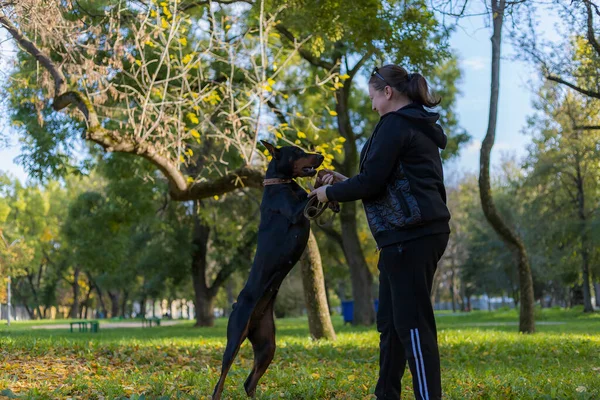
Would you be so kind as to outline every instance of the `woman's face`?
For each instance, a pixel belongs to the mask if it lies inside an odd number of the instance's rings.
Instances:
[[[372,110],[377,111],[380,116],[385,114],[390,111],[391,102],[390,101],[392,89],[388,85],[382,90],[376,90],[372,85],[368,85],[369,94],[372,104]]]

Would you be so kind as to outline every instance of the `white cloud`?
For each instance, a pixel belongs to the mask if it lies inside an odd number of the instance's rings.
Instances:
[[[481,141],[477,140],[472,140],[471,143],[470,141],[464,150],[465,155],[466,154],[474,154],[479,152],[481,147]]]
[[[465,68],[475,71],[480,71],[486,68],[486,67],[489,63],[489,59],[485,57],[479,56],[475,56],[466,59],[462,61],[462,65],[463,64]]]

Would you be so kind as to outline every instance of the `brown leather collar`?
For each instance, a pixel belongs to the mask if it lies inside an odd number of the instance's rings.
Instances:
[[[273,185],[280,184],[284,184],[291,183],[292,181],[292,179],[272,178],[268,179],[264,179],[263,182],[263,186]]]

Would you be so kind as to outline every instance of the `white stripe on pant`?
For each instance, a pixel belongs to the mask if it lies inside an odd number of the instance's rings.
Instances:
[[[418,329],[410,329],[413,353],[415,360],[416,367],[419,386],[421,397],[424,400],[429,400],[426,376],[425,371],[424,362],[421,350],[420,339]],[[415,340],[417,344],[417,348],[415,348]],[[416,353],[418,348],[418,354]]]

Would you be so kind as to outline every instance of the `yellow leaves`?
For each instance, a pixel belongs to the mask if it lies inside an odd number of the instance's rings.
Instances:
[[[183,64],[187,64],[192,60],[192,56],[191,54],[187,54],[181,59],[183,60],[181,60]]]
[[[169,23],[167,21],[163,16],[161,19],[161,26],[163,29],[167,29],[169,27]]]
[[[356,377],[355,375],[349,375],[347,378],[348,380],[352,382],[353,381],[357,378]]]
[[[169,19],[172,18],[172,14],[166,5],[164,6],[163,7],[163,12],[165,16]]]
[[[273,79],[269,78],[267,80],[268,85],[272,86],[276,83]]]
[[[276,71],[278,67],[277,63],[274,63],[273,66],[274,71]]]
[[[264,85],[263,88],[265,90],[268,92],[272,92],[273,89],[271,89],[273,88],[267,85]]]
[[[313,379],[318,379],[320,378],[320,374],[318,373],[312,373],[311,375]]]
[[[201,138],[199,133],[196,129],[192,129],[188,132],[192,135],[191,136],[197,139]]]
[[[346,142],[347,139],[343,137],[340,137],[339,136],[338,141],[342,143]]]
[[[151,40],[147,40],[145,43],[145,45],[147,45],[149,47],[156,47],[156,46]]]
[[[187,44],[187,39],[184,37],[180,38],[179,37],[178,41],[182,46],[186,46]]]
[[[290,98],[289,97],[289,95],[285,94],[283,94],[283,98],[286,99]]]
[[[157,12],[155,10],[151,10],[150,15],[153,19],[154,18],[157,16]]]
[[[211,105],[215,105],[219,103],[222,99],[221,98],[217,92],[213,90],[207,96],[202,99],[203,102],[207,102]]]
[[[301,143],[301,141],[297,139],[293,142],[297,145],[300,145]]]
[[[137,60],[136,58],[135,63],[136,65],[141,66],[142,62],[141,64],[141,60]]]
[[[185,163],[185,159],[181,154],[179,157],[179,161],[182,163]]]
[[[40,240],[43,242],[48,242],[53,239],[54,236],[53,235],[49,228],[45,228],[44,231],[41,236]]]
[[[229,25],[228,23],[225,27],[226,30],[229,30],[231,27],[230,23]]]
[[[189,112],[191,113],[186,114],[186,116],[190,122],[194,124],[198,124],[199,122],[199,120],[196,114]]]
[[[192,177],[188,176],[187,175],[186,182],[189,184],[193,184],[195,180]]]
[[[193,153],[192,149],[188,148],[185,152],[186,155],[190,157],[193,156],[194,153]]]
[[[296,114],[296,117],[302,117],[302,114],[300,112],[296,112],[295,116]]]
[[[299,139],[303,139],[307,137],[305,133],[300,131],[298,131],[297,134],[297,136]]]
[[[331,116],[337,116],[338,114],[336,111],[330,110],[329,113]]]
[[[346,74],[342,74],[344,75],[340,75],[340,77],[338,77],[342,80],[345,80],[350,78],[350,75]]]
[[[283,138],[282,132],[281,134],[278,130],[276,133],[275,131],[275,136],[280,139]]]
[[[218,201],[219,200],[219,196],[218,195],[214,195],[216,196],[213,196],[213,199]]]

